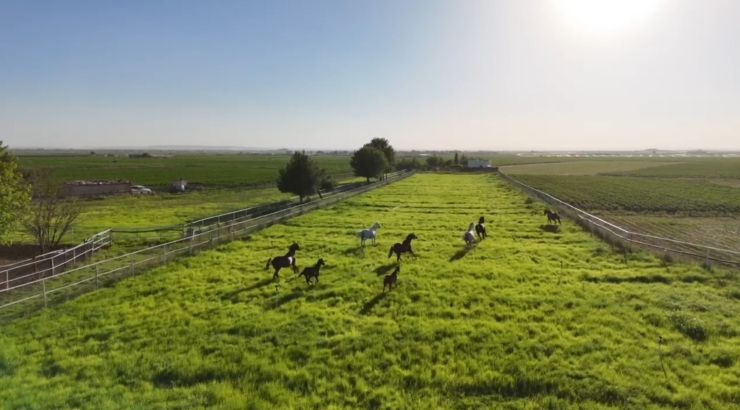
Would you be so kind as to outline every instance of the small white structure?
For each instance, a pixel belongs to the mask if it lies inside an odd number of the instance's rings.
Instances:
[[[172,189],[176,192],[185,192],[187,184],[187,181],[183,179],[179,179],[172,182]]]
[[[491,166],[491,161],[489,160],[469,159],[468,162],[468,168],[490,168]]]

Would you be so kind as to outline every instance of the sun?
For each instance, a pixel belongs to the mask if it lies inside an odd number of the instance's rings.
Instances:
[[[562,15],[576,25],[591,32],[599,32],[603,33],[624,31],[639,25],[653,15],[658,9],[663,0],[552,0]]]

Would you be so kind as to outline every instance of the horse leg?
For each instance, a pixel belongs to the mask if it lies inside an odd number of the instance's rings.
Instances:
[[[279,274],[278,273],[280,269],[281,268],[277,267],[276,266],[275,271],[273,276],[273,280],[275,280],[279,278]]]

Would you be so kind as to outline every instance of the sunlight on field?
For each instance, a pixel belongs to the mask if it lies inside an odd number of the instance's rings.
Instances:
[[[501,167],[502,172],[509,174],[532,174],[555,175],[595,175],[600,173],[630,171],[645,168],[655,167],[676,164],[672,162],[634,161],[618,161],[579,161],[542,164],[518,165]]]
[[[740,287],[734,273],[675,263],[668,269],[658,258],[644,253],[616,254],[566,219],[558,230],[546,227],[541,204],[528,202],[523,194],[493,175],[432,175],[425,173],[278,225],[242,240],[178,261],[0,328],[0,404],[13,408],[76,407],[94,409],[119,408],[350,408],[573,408],[734,408],[740,400],[737,338],[740,333]],[[283,269],[278,294],[265,264],[269,257],[283,254],[293,240],[299,242],[298,263],[303,268],[325,258],[319,285],[311,286]],[[394,259],[388,259],[388,247],[413,232],[420,238],[412,244],[418,258],[404,257],[397,289],[382,293],[383,275],[394,268]],[[462,232],[481,215],[486,215],[489,238],[467,252],[463,247]],[[360,250],[355,232],[379,220],[378,246]],[[658,354],[658,335],[665,341]]]

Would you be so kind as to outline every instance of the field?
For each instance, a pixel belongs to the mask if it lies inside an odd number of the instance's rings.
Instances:
[[[583,161],[574,161],[554,163],[504,166],[501,170],[506,173],[513,175],[529,174],[540,175],[595,175],[603,173],[613,173],[617,172],[637,170],[645,168],[658,167],[675,163],[669,162],[659,162],[644,160],[626,160],[620,161],[614,160],[610,161],[600,160],[585,160]]]
[[[309,214],[227,245],[181,260],[0,327],[0,408],[42,409],[47,407],[172,409],[199,408],[493,408],[700,408],[731,409],[740,405],[739,368],[740,287],[734,273],[677,263],[668,267],[650,254],[631,253],[628,263],[566,219],[557,232],[543,226],[542,204],[525,202],[525,196],[493,175],[434,175],[425,173]],[[321,256],[327,262],[318,285],[313,286],[283,270],[278,295],[263,264],[269,257],[281,254],[291,241],[299,241],[298,265],[308,266]],[[397,289],[382,293],[382,275],[394,268],[387,249],[412,231],[419,237],[413,246],[418,258],[405,257]],[[467,252],[460,237],[469,222],[485,214],[490,237]],[[378,232],[378,246],[360,250],[354,232],[378,220],[384,225]]]
[[[513,175],[516,179],[537,189],[543,190],[556,197],[582,209],[601,211],[624,211],[640,213],[653,213],[680,214],[686,216],[717,216],[740,215],[740,190],[699,180],[683,179],[595,176],[522,175]]]
[[[233,188],[268,182],[274,182],[278,174],[278,169],[283,168],[289,159],[287,155],[175,155],[170,157],[130,158],[124,156],[110,157],[101,155],[89,156],[19,156],[19,166],[26,169],[53,168],[60,180],[96,180],[119,179],[129,180],[133,183],[158,188],[168,188],[174,180],[182,178],[194,185],[223,188]],[[314,157],[329,174],[335,174],[351,172],[348,157],[338,156],[319,156]]]
[[[610,171],[606,173],[613,174],[634,176],[651,177],[687,178],[730,179],[740,179],[740,158],[715,158],[711,159],[694,159],[689,161],[663,166],[643,168],[615,173]]]

